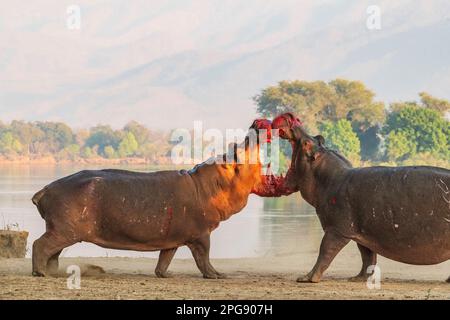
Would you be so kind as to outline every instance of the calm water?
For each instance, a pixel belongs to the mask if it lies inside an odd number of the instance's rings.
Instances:
[[[289,197],[265,199],[252,195],[246,208],[223,223],[212,233],[211,257],[219,258],[249,257],[271,255],[287,255],[298,252],[300,247],[304,250],[309,248],[317,250],[323,233],[313,208],[302,201],[298,193]],[[2,166],[0,170],[0,228],[4,228],[8,225],[29,231],[28,256],[30,256],[32,242],[43,234],[45,230],[45,224],[30,199],[34,193],[51,181],[86,168],[69,166]],[[62,256],[112,256],[155,257],[158,253],[137,252],[106,249],[87,243],[80,243],[68,248],[63,251]],[[181,258],[192,257],[187,248],[180,248],[175,257]],[[120,168],[139,171],[153,171],[153,168],[123,166]],[[90,169],[96,168],[90,165]]]

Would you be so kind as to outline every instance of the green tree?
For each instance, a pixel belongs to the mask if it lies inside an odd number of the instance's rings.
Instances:
[[[113,147],[108,145],[104,149],[104,153],[106,157],[106,158],[111,159],[116,157],[116,153]]]
[[[38,127],[32,123],[21,121],[13,120],[9,126],[9,129],[14,136],[18,139],[23,146],[23,152],[27,154],[30,153],[37,153],[38,151],[36,147],[37,145],[45,146],[45,133]]]
[[[15,138],[11,132],[7,131],[0,134],[0,152],[3,154],[8,154],[21,153],[23,147],[19,140]]]
[[[118,155],[121,157],[126,157],[134,155],[138,149],[139,146],[137,141],[135,137],[132,132],[127,132],[126,134],[120,142],[118,149]]]
[[[87,147],[87,146],[81,149],[81,157],[85,158],[87,159],[92,158],[96,156],[96,154],[91,147]]]
[[[352,162],[359,162],[360,158],[360,142],[358,137],[352,128],[350,121],[343,119],[336,122],[327,121],[322,124],[320,128],[321,132],[325,139],[325,144],[331,148],[337,150],[350,160]]]
[[[93,127],[90,132],[90,136],[86,139],[86,146],[92,148],[96,146],[98,147],[98,154],[105,155],[104,150],[106,146],[111,146],[115,149],[117,149],[120,141],[120,137],[118,133],[114,132],[114,131],[110,126],[106,125],[98,125],[100,126]]]
[[[405,156],[428,152],[434,155],[448,159],[450,158],[450,122],[445,119],[438,111],[417,106],[407,106],[389,114],[384,130],[385,135],[387,136],[386,157],[390,159],[397,158],[405,158]]]
[[[37,122],[36,127],[42,131],[44,135],[40,137],[38,141],[41,145],[42,151],[50,153],[56,153],[74,142],[74,136],[72,131],[70,127],[64,123],[58,122]]]
[[[149,129],[135,121],[131,121],[124,127],[124,131],[127,132],[131,132],[134,136],[139,145],[142,145],[151,140],[151,133]]]
[[[309,131],[316,132],[322,123],[328,121],[336,122],[341,119],[346,119],[350,121],[353,128],[361,141],[362,155],[365,159],[372,157],[377,153],[380,141],[378,137],[379,132],[386,115],[383,103],[374,101],[374,93],[365,87],[362,82],[337,79],[327,83],[322,81],[309,82],[305,81],[282,81],[276,86],[272,86],[265,89],[253,98],[257,105],[257,111],[262,115],[267,117],[286,112],[294,112],[302,121]]]
[[[58,158],[63,159],[75,160],[80,154],[80,146],[77,144],[72,144],[66,147],[58,153]]]
[[[412,156],[416,154],[417,146],[415,141],[409,140],[407,135],[403,132],[391,131],[388,135],[386,141],[386,155],[388,160],[393,161],[400,161]]]

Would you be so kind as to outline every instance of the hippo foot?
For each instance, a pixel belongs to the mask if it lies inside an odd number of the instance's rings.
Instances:
[[[226,277],[226,275],[221,273],[213,273],[209,274],[203,274],[203,278],[208,279],[225,279]]]
[[[156,276],[159,278],[168,278],[172,277],[172,273],[168,272],[155,271]]]
[[[221,273],[217,273],[218,279],[226,279],[227,277],[225,274]]]
[[[45,274],[41,272],[37,271],[33,271],[32,274],[32,276],[37,277],[45,277]]]
[[[302,276],[298,278],[297,278],[296,282],[301,283],[317,283],[321,280],[320,279],[316,279],[307,275],[306,276]]]
[[[371,275],[359,275],[352,277],[347,280],[350,282],[366,282],[367,280],[370,276]]]

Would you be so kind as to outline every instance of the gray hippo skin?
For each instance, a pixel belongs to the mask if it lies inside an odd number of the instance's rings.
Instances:
[[[360,273],[353,280],[363,280],[370,276],[366,271],[369,265],[375,265],[377,254],[399,262],[417,265],[428,265],[437,264],[450,259],[450,170],[442,168],[425,166],[352,168],[351,164],[341,155],[325,147],[323,136],[312,137],[303,130],[298,119],[290,113],[281,115],[273,120],[272,127],[280,130],[280,137],[290,140],[293,147],[292,163],[286,182],[290,188],[299,189],[303,198],[315,208],[325,234],[321,243],[319,256],[313,269],[306,276],[298,278],[298,282],[319,282],[324,272],[342,248],[351,240],[356,242],[360,251],[363,265]]]
[[[143,173],[120,170],[85,170],[52,182],[34,195],[32,200],[46,223],[46,232],[33,244],[32,259],[33,276],[41,276],[55,272],[58,268],[58,257],[63,249],[78,242],[90,242],[106,248],[142,251],[151,251],[160,250],[159,260],[155,272],[158,277],[166,277],[168,267],[178,247],[186,245],[190,248],[196,263],[205,278],[222,278],[221,274],[214,269],[209,260],[210,234],[220,223],[244,208],[251,191],[265,196],[261,173],[261,163],[236,162],[238,155],[247,159],[259,159],[259,140],[255,143],[249,143],[248,135],[245,142],[232,148],[231,162],[201,164],[190,170]],[[266,120],[255,120],[252,126],[254,134],[258,134],[259,129],[270,129],[270,122]]]

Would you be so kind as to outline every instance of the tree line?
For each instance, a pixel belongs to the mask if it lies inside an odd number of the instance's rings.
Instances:
[[[91,128],[75,131],[66,124],[59,122],[28,122],[15,120],[8,124],[0,123],[0,154],[12,159],[19,156],[52,156],[59,160],[75,160],[79,158],[103,158],[108,159],[134,157],[145,158],[152,162],[157,162],[159,158],[165,157],[170,149],[169,139],[166,133],[151,130],[133,120],[121,129],[115,130],[108,125],[99,125]]]
[[[253,98],[257,106],[258,113],[266,117],[272,117],[284,112],[292,112],[299,116],[307,129],[314,134],[322,134],[325,138],[328,146],[339,151],[357,165],[362,161],[393,164],[429,164],[450,167],[450,124],[449,120],[450,102],[446,100],[436,98],[425,92],[419,93],[419,101],[400,101],[388,104],[375,100],[375,94],[359,81],[351,81],[343,79],[336,79],[328,82],[320,81],[282,81],[276,85],[264,89]]]
[[[428,164],[450,167],[450,124],[449,120],[450,102],[444,99],[438,99],[425,92],[419,93],[419,101],[398,101],[388,105],[375,99],[375,94],[361,82],[341,79],[336,79],[328,82],[320,81],[281,81],[277,85],[267,87],[253,98],[259,115],[270,118],[285,112],[292,112],[299,116],[308,131],[314,134],[322,134],[330,147],[339,151],[356,164],[363,162],[397,164]],[[28,122],[15,120],[8,124],[0,123],[0,155],[13,160],[20,156],[36,157],[43,156],[51,156],[58,160],[70,160],[96,158],[110,159],[135,157],[144,158],[150,162],[157,163],[162,159],[167,163],[171,148],[170,134],[151,130],[135,121],[131,121],[121,129],[115,130],[107,125],[100,125],[87,129],[75,130],[61,122]],[[285,148],[280,161],[285,162],[289,157],[287,144],[282,144]]]

